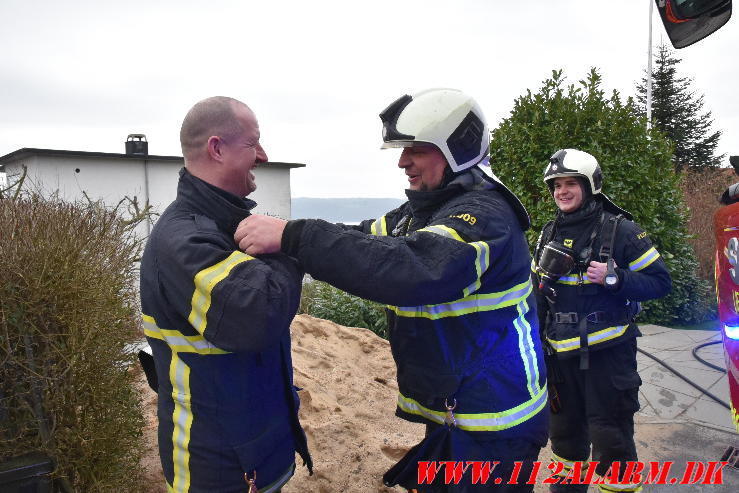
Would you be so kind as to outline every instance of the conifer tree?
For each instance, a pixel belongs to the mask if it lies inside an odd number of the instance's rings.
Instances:
[[[696,169],[719,167],[724,156],[716,154],[721,131],[712,131],[713,121],[710,111],[703,111],[704,96],[696,93],[691,87],[693,82],[690,78],[679,76],[678,67],[681,61],[668,46],[663,43],[657,49],[653,71],[652,102],[652,120],[655,127],[664,132],[674,145],[673,162],[676,171],[680,171],[685,167]],[[637,86],[637,98],[642,114],[646,114],[646,91],[647,80],[645,75]]]

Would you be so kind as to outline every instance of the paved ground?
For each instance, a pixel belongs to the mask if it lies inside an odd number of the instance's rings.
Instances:
[[[638,353],[638,367],[643,384],[640,390],[641,409],[636,417],[637,423],[636,435],[640,458],[644,460],[673,460],[681,473],[687,460],[706,461],[718,461],[729,446],[739,447],[739,435],[732,423],[730,411],[707,396],[646,355]],[[655,356],[725,402],[729,403],[729,392],[726,374],[707,367],[693,357],[692,350],[695,346],[705,342],[722,340],[720,333],[713,331],[677,330],[651,325],[641,326],[643,337],[638,339],[639,348]],[[739,469],[724,468],[724,486],[714,485],[651,486],[647,491],[663,492],[679,490],[683,491],[739,493]],[[703,359],[726,369],[722,344],[717,344],[701,348],[698,353]]]
[[[687,461],[718,461],[729,446],[739,447],[739,437],[732,423],[729,411],[678,377],[672,372],[644,354],[638,353],[638,369],[643,382],[640,392],[641,409],[636,416],[636,440],[640,461],[675,461],[669,477],[682,477]],[[713,331],[677,330],[651,325],[642,325],[641,330],[644,336],[638,339],[639,348],[649,352],[726,402],[730,401],[726,374],[707,367],[693,357],[692,350],[696,345],[713,340],[720,340],[720,333]],[[723,470],[723,485],[652,485],[643,487],[645,492],[671,492],[675,491],[692,492],[739,493],[739,469],[727,468]],[[725,369],[722,344],[717,344],[700,349],[698,354],[704,359]],[[549,451],[542,451],[541,460],[548,458]],[[545,485],[537,485],[536,491],[546,491]],[[592,485],[589,491],[596,492],[596,488]]]

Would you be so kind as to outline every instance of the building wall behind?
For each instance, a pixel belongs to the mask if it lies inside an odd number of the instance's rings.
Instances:
[[[175,199],[180,170],[183,165],[183,161],[172,161],[107,157],[31,155],[5,165],[8,178],[12,184],[22,173],[22,165],[28,169],[25,188],[39,190],[46,195],[58,191],[63,199],[71,201],[83,198],[85,194],[92,200],[102,199],[108,206],[115,206],[126,197],[135,198],[142,207],[147,198],[154,212],[161,214],[168,205]],[[270,215],[287,219],[291,218],[290,177],[290,168],[281,166],[272,168],[263,164],[254,171],[258,189],[248,197],[256,201],[258,205],[252,212]],[[150,225],[141,225],[138,232],[143,235],[148,235]],[[148,174],[148,189],[146,178]]]
[[[254,171],[257,189],[248,197],[258,203],[252,212],[274,216],[289,220],[291,217],[291,202],[290,169],[285,167],[271,167],[268,165],[262,165],[257,167]]]

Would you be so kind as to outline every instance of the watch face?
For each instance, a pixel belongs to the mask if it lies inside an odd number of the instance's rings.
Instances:
[[[617,276],[606,276],[605,279],[606,284],[613,285],[615,285],[616,284],[618,280]]]

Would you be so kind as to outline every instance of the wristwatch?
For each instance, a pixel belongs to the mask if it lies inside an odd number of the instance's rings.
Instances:
[[[607,261],[607,265],[606,272],[604,279],[604,284],[606,288],[612,289],[616,288],[619,282],[619,277],[615,270],[614,264],[614,260],[610,257]]]

